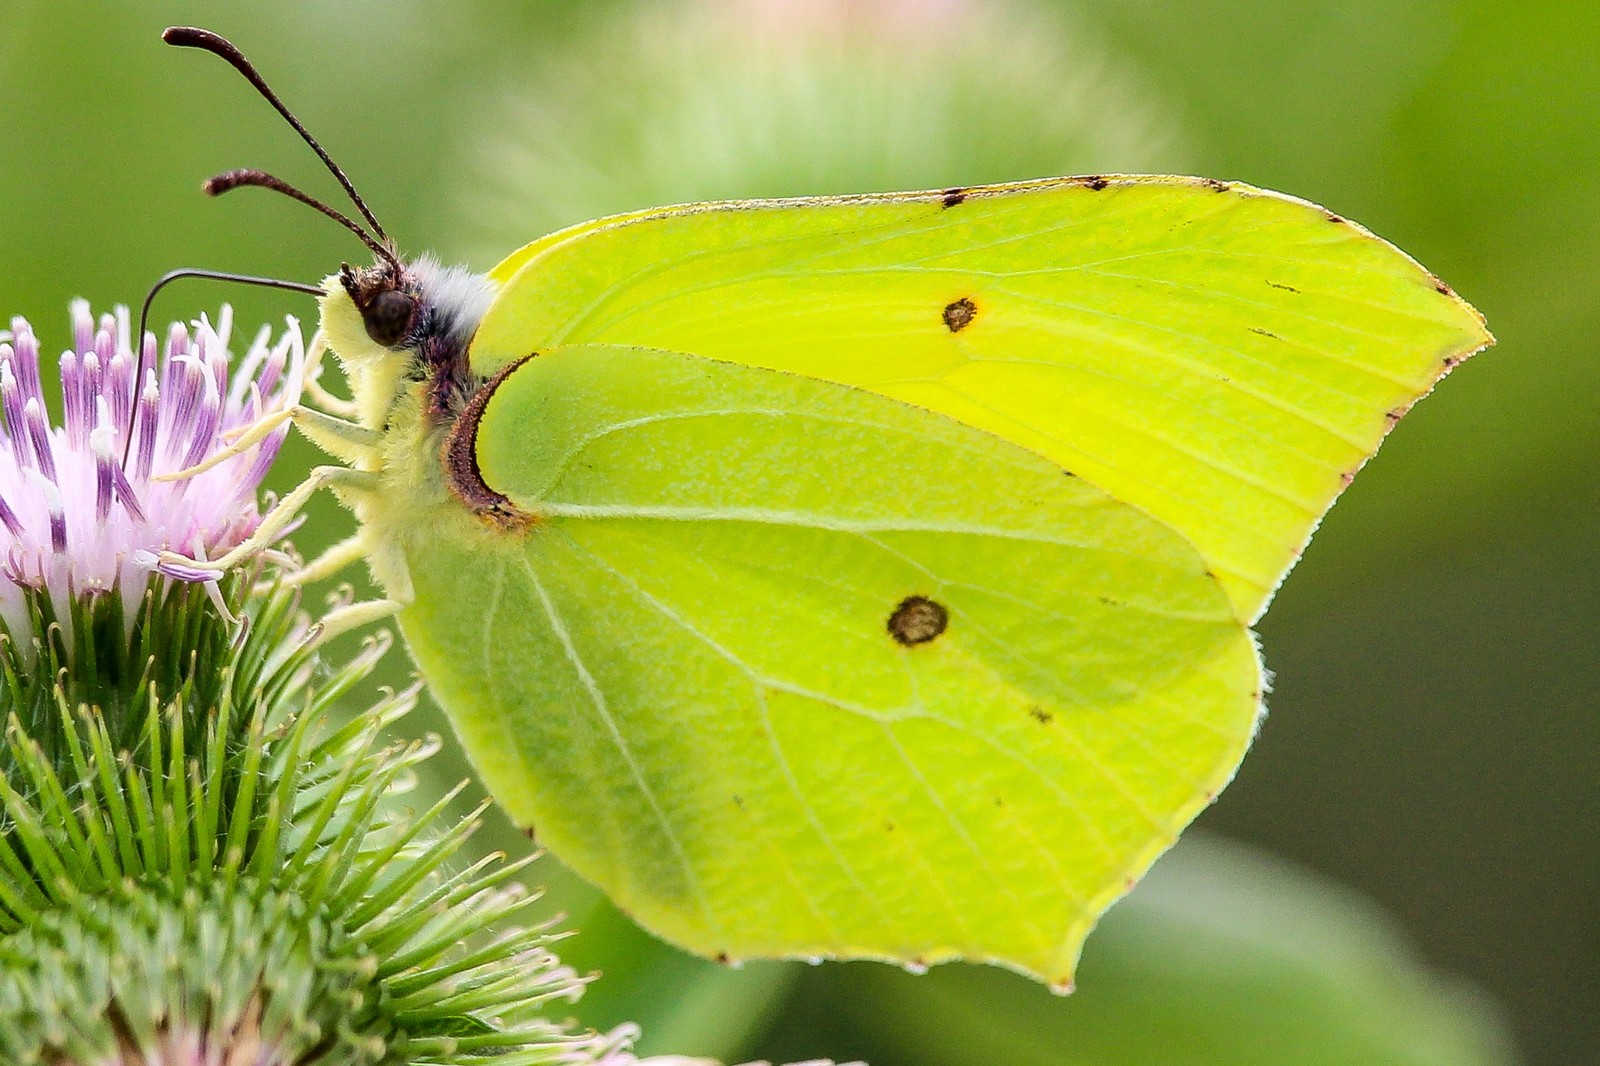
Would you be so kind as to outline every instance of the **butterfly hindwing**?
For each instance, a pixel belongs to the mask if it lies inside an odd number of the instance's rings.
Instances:
[[[705,955],[859,956],[928,962],[956,956],[997,961],[1058,981],[1068,979],[1087,930],[1232,774],[1256,722],[1261,678],[1252,641],[1200,555],[1171,529],[1029,451],[950,419],[860,389],[683,354],[606,345],[569,345],[527,360],[500,381],[478,420],[475,456],[484,481],[519,513],[519,527],[430,541],[408,561],[416,597],[401,619],[416,656],[493,794],[516,819],[650,928]]]

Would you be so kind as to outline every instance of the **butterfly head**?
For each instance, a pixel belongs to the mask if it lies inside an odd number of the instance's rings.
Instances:
[[[346,264],[323,282],[322,324],[330,347],[343,361],[368,419],[381,420],[405,396],[420,391],[421,408],[439,422],[457,414],[478,383],[468,367],[467,348],[494,295],[494,288],[487,278],[460,267],[447,267],[426,256],[410,261],[380,258],[370,267],[358,268]]]
[[[421,306],[420,295],[415,281],[397,260],[381,260],[371,267],[358,270],[345,262],[336,276],[340,287],[350,300],[361,320],[364,331],[372,343],[391,350],[407,347],[406,341],[413,335]]]
[[[356,268],[344,263],[338,273],[325,281],[324,314],[353,324],[356,318],[368,344],[390,351],[438,357],[447,348],[462,353],[492,300],[494,288],[487,278],[462,267],[445,267],[429,255],[405,263],[396,259],[380,259],[368,268]],[[335,351],[360,346],[348,343],[355,338],[346,336],[344,349],[335,342]]]

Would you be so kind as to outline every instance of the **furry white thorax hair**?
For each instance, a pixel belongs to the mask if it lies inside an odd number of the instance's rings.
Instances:
[[[416,280],[424,305],[432,308],[434,314],[447,325],[452,338],[464,350],[488,309],[495,295],[495,287],[486,275],[476,273],[462,266],[444,266],[432,255],[424,255],[406,264],[406,269]]]

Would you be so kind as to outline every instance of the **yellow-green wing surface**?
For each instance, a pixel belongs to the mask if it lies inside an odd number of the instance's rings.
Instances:
[[[493,274],[503,289],[473,341],[472,365],[484,374],[533,351],[567,343],[613,343],[675,350],[854,385],[946,414],[1033,450],[1156,518],[1193,544],[1224,585],[1241,620],[1254,620],[1332,500],[1398,417],[1450,367],[1491,340],[1476,312],[1402,252],[1342,218],[1305,202],[1237,184],[1168,177],[1064,179],[933,193],[686,206],[620,216],[544,238],[507,259]]]
[[[490,789],[511,815],[652,930],[705,955],[864,956],[929,963],[956,956],[1002,963],[1060,982],[1069,979],[1085,933],[1233,773],[1257,720],[1261,680],[1254,646],[1221,585],[1184,536],[1032,452],[956,421],[861,389],[671,352],[600,345],[549,348],[500,380],[479,421],[475,453],[484,481],[529,518],[521,530],[481,529],[417,542],[408,561],[416,596],[400,617],[415,655]]]

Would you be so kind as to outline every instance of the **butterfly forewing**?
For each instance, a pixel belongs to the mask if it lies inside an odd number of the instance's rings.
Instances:
[[[922,194],[700,205],[637,213],[549,237],[510,257],[494,274],[504,287],[473,343],[472,362],[482,373],[556,344],[607,343],[663,348],[855,385],[943,413],[1034,450],[1156,518],[1193,544],[1224,585],[1241,620],[1254,619],[1327,507],[1397,418],[1453,364],[1489,341],[1478,314],[1401,252],[1354,225],[1311,204],[1239,185],[1160,177],[1071,179]]]

